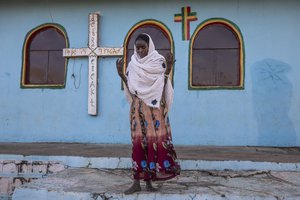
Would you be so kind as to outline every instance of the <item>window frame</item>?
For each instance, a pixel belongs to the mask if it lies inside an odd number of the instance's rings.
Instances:
[[[173,54],[175,60],[175,55],[174,40],[172,34],[170,30],[165,24],[160,21],[153,19],[147,19],[136,23],[136,24],[131,27],[129,31],[128,31],[123,43],[124,51],[124,60],[123,71],[124,75],[126,73],[127,53],[127,45],[133,33],[139,28],[146,25],[155,26],[157,27],[167,35],[167,39],[169,40],[170,44],[171,53]],[[172,83],[174,86],[174,80],[175,62],[169,76]],[[122,85],[122,90],[124,87],[122,83]]]
[[[69,48],[69,42],[65,28],[59,24],[53,23],[46,23],[36,27],[29,31],[25,37],[24,44],[23,43],[22,63],[21,80],[20,87],[24,89],[29,88],[57,88],[57,89],[61,88],[65,88],[66,83],[67,71],[68,59],[65,59],[64,64],[64,83],[62,84],[32,84],[26,83],[26,73],[28,68],[27,63],[28,58],[29,60],[29,50],[28,50],[30,43],[31,45],[32,40],[36,33],[44,29],[50,28],[54,28],[58,30],[63,36],[65,40],[65,44],[66,44],[65,48]]]
[[[190,40],[189,49],[189,61],[188,66],[189,64],[188,71],[189,76],[188,79],[188,89],[191,90],[204,90],[223,89],[236,89],[240,90],[244,89],[244,83],[245,73],[244,71],[245,61],[244,42],[243,37],[240,30],[237,25],[230,21],[226,19],[222,18],[212,18],[206,20],[198,25],[193,34]],[[239,78],[239,85],[233,86],[220,86],[216,85],[206,86],[193,85],[192,82],[193,65],[192,61],[193,57],[193,48],[196,37],[201,30],[208,25],[212,25],[210,24],[220,24],[224,25],[230,29],[231,31],[235,33],[238,39],[239,45],[239,73],[240,71]]]

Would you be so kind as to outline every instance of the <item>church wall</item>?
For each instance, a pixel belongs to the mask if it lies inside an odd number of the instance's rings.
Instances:
[[[166,25],[173,35],[176,59],[174,81],[175,96],[170,118],[174,143],[185,145],[251,145],[274,146],[300,146],[300,59],[300,42],[299,37],[300,33],[299,16],[300,2],[295,0],[279,1],[264,0],[260,1],[217,0],[187,1],[182,2],[166,1],[63,1],[22,1],[18,0],[0,2],[0,109],[0,142],[76,142],[99,143],[130,143],[129,116],[129,106],[120,88],[121,84],[115,66],[116,57],[101,58],[98,62],[98,93],[98,116],[87,115],[88,58],[71,58],[68,62],[65,89],[24,89],[20,87],[22,64],[22,50],[25,37],[30,30],[44,23],[58,23],[66,29],[70,46],[74,48],[87,47],[88,37],[88,13],[101,11],[99,30],[100,46],[117,47],[122,46],[127,33],[133,25],[142,20],[153,19],[160,21]],[[188,90],[188,73],[189,41],[182,41],[181,23],[174,22],[174,14],[180,13],[183,6],[190,6],[192,11],[197,13],[198,20],[190,23],[190,32],[191,36],[200,23],[210,18],[224,18],[233,22],[238,26],[243,36],[245,48],[245,86],[243,90]],[[75,81],[71,74],[75,75]]]

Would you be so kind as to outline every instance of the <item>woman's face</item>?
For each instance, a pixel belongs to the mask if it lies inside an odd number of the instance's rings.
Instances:
[[[149,47],[147,43],[144,40],[138,39],[135,44],[137,53],[140,57],[141,58],[145,58],[143,57],[147,56]]]

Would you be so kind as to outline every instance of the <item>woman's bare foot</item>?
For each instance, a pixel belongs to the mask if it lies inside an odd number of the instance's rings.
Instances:
[[[130,188],[125,191],[124,190],[124,194],[131,194],[136,192],[141,191],[141,189],[140,182],[137,180],[135,180]]]
[[[146,181],[146,190],[152,192],[158,191],[157,190],[157,189],[153,187],[151,181]]]

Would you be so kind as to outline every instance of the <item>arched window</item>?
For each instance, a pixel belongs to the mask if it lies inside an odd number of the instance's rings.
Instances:
[[[152,39],[156,49],[159,53],[166,57],[167,53],[172,53],[174,56],[174,45],[173,38],[170,31],[169,30],[164,24],[158,21],[154,20],[144,20],[134,25],[129,31],[124,41],[124,69],[123,67],[124,73],[130,60],[130,59],[134,52],[134,43],[135,39],[138,35],[142,33],[146,33],[150,35]],[[173,77],[174,67],[170,75],[171,80],[173,80]]]
[[[237,27],[233,23],[223,19],[211,19],[204,22],[197,27],[191,39],[190,44],[189,71],[189,89],[216,89],[220,88],[235,89],[243,89],[244,85],[244,51],[242,35]]]
[[[21,86],[26,88],[39,87],[65,87],[66,67],[66,60],[63,56],[62,49],[68,47],[68,43],[66,33],[64,29],[60,25],[54,24],[44,24],[30,31],[26,36],[23,48],[23,56],[22,77]]]

